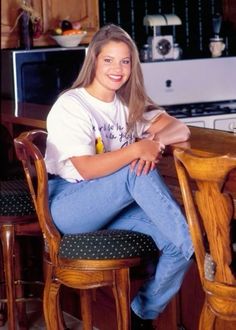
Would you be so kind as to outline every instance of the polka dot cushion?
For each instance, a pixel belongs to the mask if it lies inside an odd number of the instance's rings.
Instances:
[[[158,250],[152,238],[149,236],[138,232],[125,230],[103,230],[99,231],[79,234],[65,234],[62,239],[59,254],[61,258],[78,259],[120,259],[129,257],[142,256],[157,253]]]
[[[35,210],[29,191],[27,184],[22,178],[18,180],[14,180],[0,181],[0,216],[22,216],[35,214]]]

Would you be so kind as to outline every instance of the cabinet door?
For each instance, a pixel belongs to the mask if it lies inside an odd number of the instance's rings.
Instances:
[[[10,32],[14,25],[17,15],[17,11],[16,0],[1,0],[1,48],[11,47],[10,46],[8,41]],[[17,40],[15,35],[14,37],[16,39],[15,42],[17,42]]]
[[[230,55],[235,54],[236,50],[236,1],[234,0],[223,0],[223,17],[225,34],[227,42],[227,53]]]
[[[49,36],[47,31],[57,26],[59,21],[63,19],[68,19],[72,21],[80,20],[81,21],[83,28],[88,31],[87,37],[83,39],[83,43],[89,43],[93,35],[99,29],[99,17],[98,0],[29,0],[34,10],[41,18],[43,33],[41,37],[37,39],[34,39],[34,46],[46,46],[56,44]],[[1,0],[1,48],[17,48],[19,45],[19,32],[17,24],[17,20],[19,13],[20,6],[19,5],[19,0]]]
[[[227,21],[231,22],[235,31],[236,27],[236,4],[235,0],[223,0],[223,7],[224,19]]]
[[[68,0],[64,1],[60,0],[42,0],[44,4],[44,31],[57,27],[60,20],[66,19],[70,21],[79,21],[82,23],[82,27],[88,32],[87,36],[83,39],[83,43],[89,43],[94,33],[98,30],[99,26],[99,17],[98,0]],[[48,38],[48,44],[50,41]]]
[[[1,0],[1,48],[17,48],[19,45],[19,35],[18,22],[20,5],[19,4],[19,0]],[[34,9],[38,14],[41,18],[43,16],[42,3],[43,0],[33,0],[29,1]]]

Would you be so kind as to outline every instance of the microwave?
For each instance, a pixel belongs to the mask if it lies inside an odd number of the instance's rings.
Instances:
[[[82,46],[72,48],[43,48],[27,50],[17,50],[5,49],[1,50],[1,95],[2,99],[7,99],[15,101],[15,114],[18,115],[18,102],[23,102],[47,105],[52,105],[60,93],[71,86],[74,81],[77,77],[83,63],[86,54],[87,48]]]

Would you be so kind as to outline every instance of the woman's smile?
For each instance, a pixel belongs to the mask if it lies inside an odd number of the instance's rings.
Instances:
[[[113,101],[115,92],[129,79],[131,71],[131,56],[129,47],[123,42],[110,41],[102,48],[100,53],[97,58],[96,67],[95,77],[92,83],[86,88],[89,93],[98,98],[106,102]]]
[[[118,82],[122,80],[122,75],[108,75],[108,76],[110,79]]]

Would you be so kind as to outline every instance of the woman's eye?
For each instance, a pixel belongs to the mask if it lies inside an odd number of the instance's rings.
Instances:
[[[122,62],[122,63],[128,65],[126,64],[130,64],[130,59],[124,59]]]
[[[109,63],[113,62],[112,61],[110,58],[106,58],[105,57],[104,62]]]

